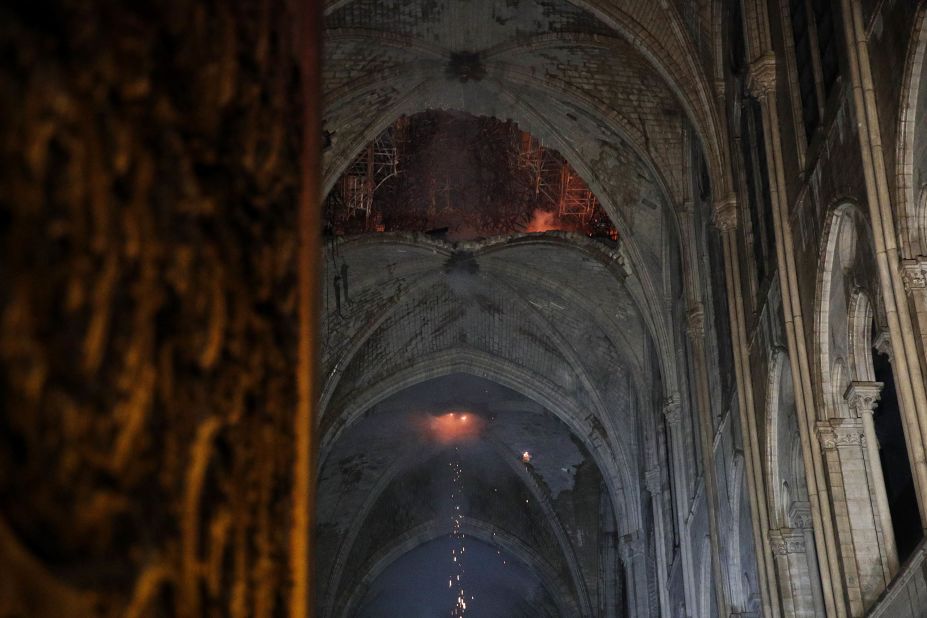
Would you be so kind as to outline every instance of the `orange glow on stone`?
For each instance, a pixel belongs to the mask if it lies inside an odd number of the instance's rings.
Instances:
[[[427,421],[427,429],[430,437],[441,444],[447,444],[472,440],[478,437],[486,423],[477,415],[463,411],[452,411],[439,415],[430,416]]]

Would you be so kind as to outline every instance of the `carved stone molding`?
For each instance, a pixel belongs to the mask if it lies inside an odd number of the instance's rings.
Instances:
[[[780,532],[786,548],[786,552],[792,554],[806,552],[805,531],[799,528],[782,528]]]
[[[776,84],[776,62],[774,53],[770,51],[751,63],[749,67],[747,81],[747,86],[751,94],[758,99],[762,99],[775,90]]]
[[[737,225],[737,204],[736,195],[732,192],[716,201],[714,205],[712,220],[714,225],[723,232],[736,229]]]
[[[687,316],[687,330],[691,339],[696,340],[700,340],[704,337],[705,327],[704,311],[702,305],[699,303],[690,309]]]
[[[862,381],[852,381],[848,387],[844,396],[850,408],[858,415],[868,412],[872,412],[876,407],[880,398],[881,392],[884,385],[882,382]]]
[[[678,427],[681,421],[681,404],[677,393],[669,396],[664,400],[663,413],[666,421],[669,426],[674,428]]]
[[[835,418],[828,421],[819,421],[816,426],[817,434],[822,447],[827,450],[842,447],[865,446],[865,441],[862,420],[858,418]]]
[[[779,530],[770,529],[767,534],[771,552],[775,555],[785,555],[787,552],[787,546]]]
[[[812,519],[810,502],[806,501],[795,500],[789,507],[789,520],[793,528],[806,529],[812,528]]]
[[[768,531],[768,537],[771,551],[775,555],[783,556],[789,554],[806,553],[805,533],[803,529],[785,527],[778,529],[772,529]]]
[[[622,536],[619,540],[618,550],[621,560],[627,564],[630,564],[634,558],[642,556],[644,553],[643,541],[640,533],[633,533]]]
[[[890,363],[893,363],[893,353],[890,335],[887,329],[883,329],[878,334],[873,341],[872,344],[873,349],[879,353],[888,356]]]
[[[924,293],[927,289],[927,257],[923,256],[919,256],[913,259],[908,259],[902,260],[901,265],[902,276],[905,289],[909,294],[916,292]]]

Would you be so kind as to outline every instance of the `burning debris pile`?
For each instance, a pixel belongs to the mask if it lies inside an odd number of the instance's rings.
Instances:
[[[466,240],[517,232],[570,231],[617,240],[617,233],[592,191],[558,152],[547,148],[512,122],[454,112],[430,111],[398,119],[360,153],[336,184],[326,201],[327,231],[333,235],[394,231],[421,231],[445,236],[451,240]]]

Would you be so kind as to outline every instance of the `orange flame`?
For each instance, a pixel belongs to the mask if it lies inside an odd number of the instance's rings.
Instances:
[[[562,225],[557,221],[555,213],[540,209],[536,209],[533,213],[531,221],[526,225],[524,230],[526,233],[543,232],[561,229]]]

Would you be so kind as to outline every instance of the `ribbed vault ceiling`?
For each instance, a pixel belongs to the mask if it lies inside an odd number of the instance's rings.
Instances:
[[[507,556],[517,567],[502,596],[528,598],[541,615],[594,615],[603,573],[597,572],[602,535],[641,536],[641,446],[654,402],[677,387],[683,240],[677,232],[679,209],[692,199],[690,160],[695,149],[704,152],[709,175],[716,176],[721,160],[713,141],[718,135],[707,67],[699,63],[698,38],[711,19],[709,9],[682,16],[674,3],[638,2],[603,3],[526,0],[499,2],[360,0],[328,3],[326,25],[324,182],[329,191],[357,154],[400,116],[444,108],[511,121],[560,153],[583,178],[619,230],[619,242],[603,242],[568,233],[520,234],[451,244],[414,230],[329,239],[324,258],[321,450],[318,520],[322,615],[383,615],[381,605],[421,593],[429,568],[447,548],[446,468],[462,462],[467,531],[481,549]],[[457,448],[422,437],[420,419],[465,406],[489,421],[477,441]],[[520,459],[524,449],[539,454],[529,465]]]

